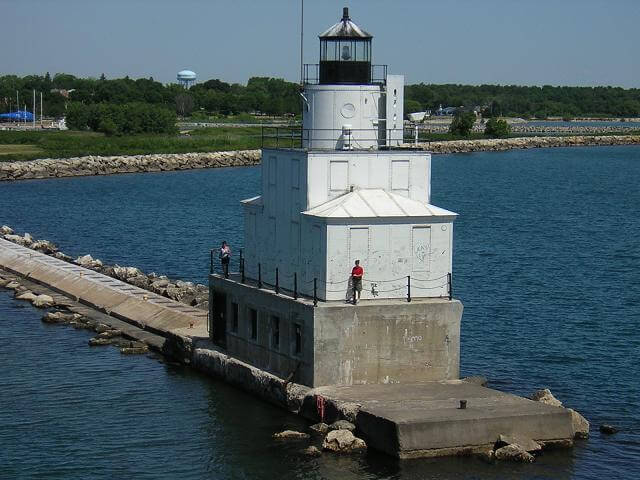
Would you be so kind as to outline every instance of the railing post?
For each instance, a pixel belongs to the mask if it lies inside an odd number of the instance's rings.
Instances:
[[[411,280],[410,276],[407,276],[407,302],[411,302]]]
[[[245,284],[245,272],[244,263],[245,261],[243,255],[243,251],[244,250],[240,249],[240,267],[241,279],[241,283]]]
[[[313,301],[314,307],[316,307],[318,302],[317,299],[317,278],[314,277],[313,285],[314,285]]]
[[[261,269],[261,263],[258,263],[258,288],[262,288],[262,284]]]
[[[214,272],[214,249],[211,249],[210,252],[210,274],[213,274]]]
[[[294,292],[294,299],[298,299],[297,284],[297,272],[294,272]]]
[[[276,148],[279,148],[279,127],[276,127]]]
[[[452,281],[452,273],[448,273],[448,287],[449,299],[451,302],[453,294]]]
[[[278,267],[276,267],[275,272],[275,293],[278,294],[279,294],[279,271]]]

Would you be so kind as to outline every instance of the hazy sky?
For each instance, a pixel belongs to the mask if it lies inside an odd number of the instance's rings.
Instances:
[[[317,63],[319,48],[317,34],[340,19],[343,6],[349,6],[352,20],[374,35],[373,48],[374,63],[388,64],[391,73],[405,74],[407,83],[517,84],[522,85],[610,85],[640,88],[640,0],[306,0],[305,5],[305,63]],[[0,0],[0,74],[36,74],[64,72],[79,76],[150,77],[163,82],[173,82],[178,70],[186,68],[196,71],[200,82],[215,77],[228,82],[245,83],[250,76],[274,76],[294,81],[299,79],[300,0]]]

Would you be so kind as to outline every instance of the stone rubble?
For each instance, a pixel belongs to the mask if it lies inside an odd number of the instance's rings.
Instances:
[[[322,452],[315,446],[310,446],[303,450],[304,454],[311,457],[318,457],[322,455]]]
[[[180,280],[172,281],[165,276],[159,276],[153,272],[147,275],[138,268],[132,266],[104,265],[102,261],[93,257],[89,254],[80,256],[74,259],[60,251],[56,245],[46,240],[34,240],[30,234],[26,233],[22,236],[15,234],[12,228],[5,225],[0,228],[3,233],[3,238],[14,243],[51,255],[59,259],[85,267],[128,283],[132,285],[200,309],[208,310],[208,286]],[[38,301],[44,307],[48,306],[43,298]],[[15,287],[7,286],[7,288],[16,288],[20,285],[16,283]]]
[[[286,430],[273,434],[273,439],[286,440],[298,440],[307,439],[310,437],[309,434],[301,432],[290,430]]]
[[[335,430],[347,430],[351,432],[354,432],[356,428],[354,424],[346,420],[338,420],[329,425],[328,429],[332,431]]]
[[[328,450],[337,453],[352,453],[366,450],[367,446],[364,440],[354,436],[351,431],[339,429],[330,431],[325,438],[322,445],[323,450]]]
[[[571,408],[567,408],[571,415],[572,425],[575,439],[587,439],[589,435],[590,424],[583,416]],[[558,407],[562,407],[563,403],[554,396],[549,389],[539,389],[531,397],[532,400]]]
[[[582,135],[586,134],[591,135],[595,134],[614,133],[620,134],[631,133],[638,130],[637,126],[631,125],[608,125],[604,126],[582,125],[524,125],[515,123],[510,124],[512,134],[565,134]],[[450,122],[444,122],[440,121],[434,122],[425,121],[424,123],[419,125],[420,132],[433,133],[449,133]],[[476,133],[484,133],[486,124],[478,121],[473,126],[472,131]],[[413,132],[414,126],[404,127]]]
[[[599,426],[599,431],[604,434],[611,435],[617,433],[619,431],[617,427],[607,424],[603,424]]]
[[[572,425],[574,433],[574,438],[579,439],[586,439],[589,437],[590,423],[580,414],[574,410],[568,407],[568,411],[571,413],[572,421]]]
[[[532,454],[540,453],[542,450],[542,446],[530,438],[519,435],[507,435],[501,434],[498,438],[496,445],[496,450],[504,446],[511,445],[518,445],[525,451]]]
[[[605,136],[563,136],[529,137],[498,139],[488,139],[441,141],[426,142],[415,144],[404,144],[403,147],[412,149],[419,148],[438,154],[465,153],[480,151],[502,151],[514,149],[547,148],[556,147],[589,146],[631,145],[640,144],[640,135],[607,135]]]
[[[561,407],[563,405],[562,402],[555,398],[549,389],[539,389],[531,396],[531,400],[537,401],[541,403],[547,404],[553,406]]]
[[[52,159],[48,158],[29,161],[0,162],[0,181],[60,177],[104,175],[122,173],[151,172],[253,165],[260,163],[261,150],[241,150],[239,151],[191,153],[159,154],[119,156],[88,156],[59,159]]]
[[[57,306],[58,310],[46,312],[42,318],[42,323],[53,324],[66,324],[78,329],[94,330],[98,335],[88,341],[90,346],[111,345],[117,346],[122,354],[142,354],[148,352],[148,346],[142,342],[121,339],[123,332],[120,330],[70,311],[66,305],[57,305],[55,301],[51,296],[43,294],[37,295],[16,281],[0,276],[0,287],[14,290],[14,298],[21,300],[30,301],[35,307],[46,308]]]
[[[329,425],[323,422],[322,422],[309,426],[311,431],[315,434],[319,434],[324,435],[328,433],[329,429]]]
[[[534,456],[523,449],[520,445],[516,444],[510,444],[495,450],[494,455],[494,459],[501,461],[509,461],[525,463],[530,463],[534,462],[535,458]]]

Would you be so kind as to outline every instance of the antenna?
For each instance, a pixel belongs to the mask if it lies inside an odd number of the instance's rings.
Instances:
[[[300,84],[303,85],[303,48],[304,26],[304,0],[301,0],[301,24],[300,47]]]

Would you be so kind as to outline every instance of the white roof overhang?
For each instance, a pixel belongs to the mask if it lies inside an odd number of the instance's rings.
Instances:
[[[309,217],[323,218],[328,221],[345,220],[354,221],[360,219],[386,219],[395,221],[411,219],[421,223],[430,222],[453,221],[458,214],[439,207],[421,202],[381,189],[362,189],[347,193],[304,212],[302,214]]]

